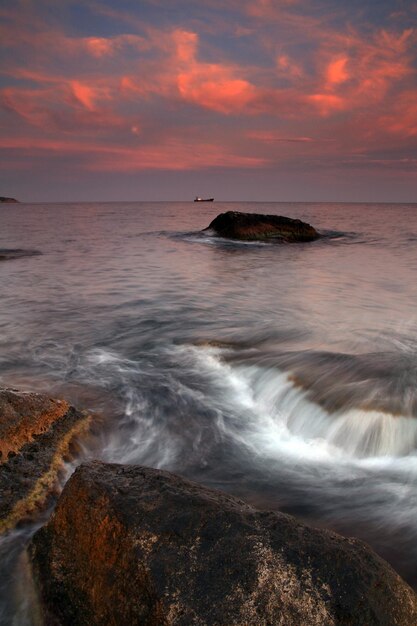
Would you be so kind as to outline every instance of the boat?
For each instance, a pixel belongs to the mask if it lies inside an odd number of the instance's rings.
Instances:
[[[214,198],[202,198],[198,196],[196,196],[194,200],[194,202],[213,202],[214,200]]]

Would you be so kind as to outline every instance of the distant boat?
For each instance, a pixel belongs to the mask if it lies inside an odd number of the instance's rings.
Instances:
[[[202,198],[198,196],[196,196],[194,200],[194,202],[213,202],[214,200],[214,198]]]

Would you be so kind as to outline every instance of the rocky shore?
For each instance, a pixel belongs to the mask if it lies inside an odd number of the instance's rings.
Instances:
[[[47,614],[47,623],[69,625],[215,625],[350,626],[410,626],[417,623],[417,599],[414,593],[387,564],[360,541],[309,527],[284,514],[258,510],[227,494],[204,487],[166,472],[138,466],[125,466],[95,462],[80,466],[65,487],[52,518],[34,537],[31,547],[35,576]]]
[[[63,458],[69,454],[71,444],[77,436],[84,434],[88,431],[90,419],[88,415],[78,411],[63,400],[52,399],[42,394],[21,392],[13,389],[0,389],[0,533],[10,530],[19,523],[32,517],[46,502],[56,482]]]
[[[16,199],[11,197],[6,197],[0,196],[0,202],[7,203],[16,203],[20,202]]]
[[[211,230],[217,235],[223,237],[237,240],[252,241],[256,240],[286,243],[308,242],[318,239],[320,235],[313,226],[300,220],[281,216],[239,212],[235,211],[228,211],[217,216],[209,225],[206,230]]]
[[[364,543],[323,530],[311,528],[284,514],[256,509],[228,494],[208,488],[167,472],[144,467],[109,464],[96,461],[80,465],[66,485],[49,522],[35,534],[28,549],[35,584],[42,608],[44,625],[117,626],[121,624],[159,626],[219,625],[346,626],[411,626],[417,624],[417,597],[408,585]],[[0,389],[0,531],[5,532],[35,517],[53,490],[63,458],[70,453],[72,442],[89,431],[91,418],[62,400],[52,399],[42,394],[20,392],[12,389]]]

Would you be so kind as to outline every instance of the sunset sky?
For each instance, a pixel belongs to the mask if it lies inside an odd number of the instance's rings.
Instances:
[[[21,201],[114,200],[190,200],[196,195],[211,195],[224,200],[325,201],[417,201],[417,2],[406,0],[139,0],[2,0],[0,7],[0,44],[2,48],[0,83],[1,167],[0,194],[18,197]]]

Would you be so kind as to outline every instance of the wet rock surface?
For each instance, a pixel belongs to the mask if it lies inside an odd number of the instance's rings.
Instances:
[[[286,243],[290,243],[314,241],[320,237],[319,233],[311,225],[300,220],[282,216],[247,213],[232,211],[228,211],[217,216],[210,224],[206,230],[212,230],[218,235],[222,237],[248,241],[253,240],[270,241]]]
[[[9,530],[30,516],[44,504],[56,481],[63,457],[68,454],[71,443],[76,436],[87,431],[89,424],[89,416],[78,411],[63,400],[52,399],[42,394],[21,392],[13,389],[0,389],[0,533]]]
[[[417,602],[415,594],[386,563],[361,542],[305,526],[287,515],[258,510],[229,495],[203,487],[169,473],[138,466],[124,466],[95,462],[80,466],[66,485],[52,518],[34,537],[30,550],[36,579],[47,611],[47,623],[87,625],[103,624],[188,625],[192,624],[314,626],[347,625],[358,626],[387,625],[410,626],[417,623]]]

